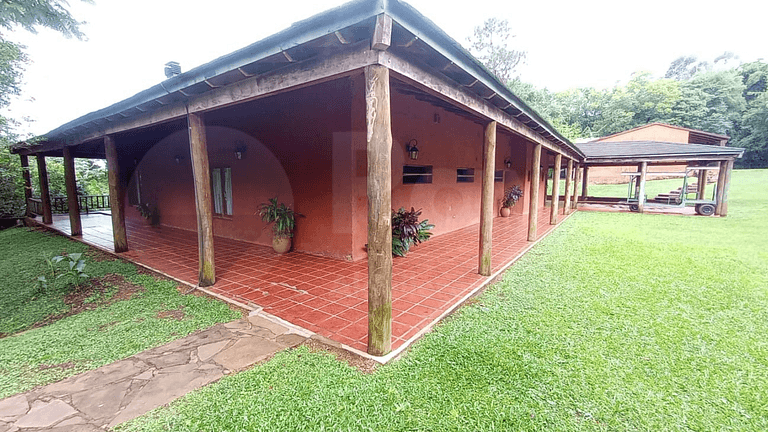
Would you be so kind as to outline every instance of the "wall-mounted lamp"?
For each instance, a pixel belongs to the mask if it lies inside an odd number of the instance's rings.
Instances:
[[[504,161],[506,168],[508,168],[508,169],[512,167],[512,161],[511,157],[507,157]]]
[[[417,147],[417,140],[415,139],[411,139],[406,145],[406,150],[409,154],[410,159],[413,160],[417,160],[419,152],[419,150]]]
[[[235,156],[237,160],[242,160],[245,156],[246,151],[246,147],[244,146],[238,146],[235,151]]]
[[[179,155],[176,155],[174,159],[177,165],[180,164],[183,159],[183,157]]]

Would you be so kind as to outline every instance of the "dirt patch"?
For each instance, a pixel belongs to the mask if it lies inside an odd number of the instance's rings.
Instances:
[[[186,315],[183,309],[183,305],[178,308],[180,309],[170,310],[165,310],[157,312],[156,317],[160,319],[174,319],[178,321],[183,320]]]
[[[71,307],[67,312],[60,314],[50,316],[28,328],[24,331],[45,326],[62,319],[82,312],[87,310],[91,310],[114,303],[121,300],[127,300],[140,291],[144,291],[143,287],[131,283],[125,280],[124,276],[116,274],[109,274],[99,278],[93,278],[82,284],[79,288],[73,287],[71,292],[66,295],[62,300]],[[107,298],[106,293],[116,290],[116,292]],[[0,338],[10,336],[7,334],[0,334]]]
[[[50,365],[46,364],[42,364],[38,366],[38,370],[41,371],[45,370],[54,369],[66,370],[71,369],[75,367],[75,364],[72,362],[67,362],[65,363],[56,364]]]
[[[114,261],[118,259],[114,256],[100,250],[93,248],[89,248],[84,255],[91,260],[97,262],[110,261]]]
[[[343,349],[326,344],[314,339],[308,339],[300,345],[310,348],[310,352],[326,352],[332,354],[337,360],[345,362],[362,373],[367,374],[373,373],[379,365],[379,363],[375,361],[352,353]]]

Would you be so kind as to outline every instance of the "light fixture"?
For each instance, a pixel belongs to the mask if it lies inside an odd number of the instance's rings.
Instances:
[[[237,160],[241,160],[244,158],[246,151],[246,147],[244,146],[238,146],[235,151],[235,156]]]
[[[417,160],[419,152],[419,150],[417,147],[417,140],[415,139],[411,139],[406,145],[406,150],[409,154],[410,159],[413,160]]]
[[[507,157],[504,161],[506,168],[508,168],[508,169],[512,167],[512,161],[511,157]]]
[[[176,155],[174,159],[177,165],[180,164],[183,159],[182,156],[178,155]]]

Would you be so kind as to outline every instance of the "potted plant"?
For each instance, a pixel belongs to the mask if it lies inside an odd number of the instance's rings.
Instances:
[[[412,207],[410,211],[401,207],[399,210],[392,212],[392,251],[394,256],[404,257],[408,252],[412,246],[428,240],[432,234],[430,230],[434,228],[434,225],[430,224],[427,219],[420,221],[418,219],[421,214],[421,209],[417,211]]]
[[[511,187],[506,189],[501,199],[501,208],[500,212],[502,217],[509,217],[511,213],[511,209],[523,195],[522,189],[519,186],[515,185]]]
[[[160,216],[159,211],[156,206],[152,206],[148,203],[135,205],[135,207],[144,219],[148,221],[152,227],[158,227],[160,223]]]
[[[259,214],[263,221],[269,224],[273,224],[272,228],[273,232],[273,248],[279,255],[288,252],[291,248],[291,240],[295,226],[295,216],[300,215],[283,203],[278,203],[278,197],[270,199],[267,203],[261,203],[259,210]]]

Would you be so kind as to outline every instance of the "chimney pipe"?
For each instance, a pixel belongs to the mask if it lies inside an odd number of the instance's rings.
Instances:
[[[172,61],[165,64],[165,66],[164,71],[166,78],[171,78],[173,77],[181,74],[181,70],[180,65],[178,62]]]

